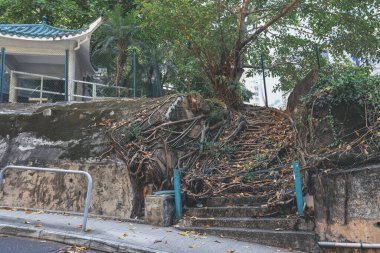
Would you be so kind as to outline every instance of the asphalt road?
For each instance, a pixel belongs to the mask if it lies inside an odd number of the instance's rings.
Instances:
[[[65,253],[70,251],[68,250],[72,250],[72,252],[81,253],[100,253],[102,252],[91,250],[84,250],[80,251],[77,247],[77,250],[66,245],[54,242],[37,240],[25,238],[15,237],[8,237],[0,235],[0,253]]]

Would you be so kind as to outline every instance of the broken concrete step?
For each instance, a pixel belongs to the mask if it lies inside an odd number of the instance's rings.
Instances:
[[[184,227],[179,229],[187,231],[187,230],[214,235],[223,236],[233,238],[238,240],[267,245],[283,248],[303,251],[308,252],[316,252],[318,247],[316,243],[316,236],[314,232],[298,231],[280,231],[257,229],[231,228],[227,228],[223,227],[219,228],[188,227]]]
[[[258,217],[269,217],[274,215],[283,214],[289,214],[290,208],[275,206],[269,206],[264,205],[262,206],[254,206],[240,207],[236,206],[230,207],[211,207],[195,208],[191,208],[185,209],[185,214],[189,217],[198,217],[196,218],[205,217],[253,217],[251,218]]]
[[[182,225],[188,227],[205,227],[203,228],[212,227],[221,227],[238,228],[255,229],[278,230],[292,230],[311,231],[315,225],[310,221],[308,222],[302,219],[290,218],[257,218],[259,219],[251,218],[224,218],[203,218],[191,219],[183,220]]]
[[[271,195],[250,196],[238,196],[220,197],[216,197],[208,198],[207,200],[203,201],[199,201],[199,204],[201,204],[204,206],[211,207],[232,206],[256,206],[262,204],[266,204],[268,199],[269,199],[275,195],[273,194],[269,194]]]

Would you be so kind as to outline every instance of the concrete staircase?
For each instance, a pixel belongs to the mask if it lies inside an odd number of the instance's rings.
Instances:
[[[280,206],[269,206],[263,203],[266,198],[248,197],[238,197],[213,197],[202,203],[198,203],[198,207],[193,207],[185,209],[185,216],[180,222],[180,229],[185,230],[196,231],[209,234],[230,237],[239,240],[279,247],[282,248],[298,250],[308,252],[319,252],[316,246],[315,233],[312,231],[314,226],[313,222],[290,215],[294,203],[290,203]]]

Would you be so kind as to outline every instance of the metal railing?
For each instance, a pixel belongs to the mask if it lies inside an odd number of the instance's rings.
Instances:
[[[44,102],[48,99],[43,95],[47,94],[52,95],[57,95],[62,97],[62,101],[65,94],[64,91],[64,83],[65,79],[57,77],[30,73],[18,71],[11,71],[10,86],[9,102],[17,102],[17,91],[25,91],[29,93],[28,95],[29,100],[33,100],[40,103]],[[23,87],[18,83],[16,75],[23,79],[27,76],[31,81],[35,81],[32,83],[28,83]],[[58,83],[58,87],[48,87],[48,81],[61,81],[61,84]],[[38,95],[38,98],[33,96]],[[37,84],[36,81],[40,81]],[[61,89],[63,91],[57,91]]]
[[[10,71],[9,102],[40,102],[38,103],[48,102],[65,101],[66,99],[69,101],[75,100],[76,101],[87,101],[119,97],[142,97],[141,90],[132,91],[134,89],[123,87],[106,85],[94,82],[69,79],[68,83],[69,87],[66,88],[65,78],[56,77],[47,75],[44,75],[11,70],[13,71]]]
[[[297,211],[299,216],[303,216],[303,212],[304,206],[302,188],[302,181],[300,167],[299,162],[293,161],[291,165],[293,169],[294,185],[296,196]],[[174,169],[173,172],[174,191],[175,205],[175,213],[177,219],[181,219],[183,215],[182,193],[181,190],[181,175],[185,173],[190,173],[188,172],[182,171],[178,169]],[[271,170],[262,170],[253,172],[251,173],[263,174]],[[244,174],[250,174],[248,172]],[[206,175],[209,176],[213,175]]]
[[[56,173],[73,174],[79,174],[87,176],[88,182],[86,198],[84,213],[84,218],[82,227],[82,231],[85,232],[87,224],[89,207],[91,198],[92,186],[92,178],[90,174],[89,173],[84,171],[68,170],[56,168],[46,168],[36,167],[22,166],[8,165],[0,171],[0,186],[1,188],[5,172],[12,169],[17,170],[30,170],[35,171],[52,172]]]
[[[124,87],[116,86],[111,86],[93,82],[76,80],[72,80],[73,86],[73,91],[72,98],[80,98],[84,100],[93,100],[109,98],[118,97],[133,97],[133,89]],[[137,93],[140,98],[141,95],[141,91],[137,90],[135,94]]]

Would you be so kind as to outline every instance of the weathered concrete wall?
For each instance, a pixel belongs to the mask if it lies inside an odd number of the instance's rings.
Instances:
[[[339,172],[332,172],[315,175],[313,179],[314,185],[316,226],[316,230],[320,237],[321,241],[351,242],[380,243],[380,164]]]
[[[108,140],[105,134],[106,129],[104,125],[115,120],[126,119],[152,102],[143,100],[136,101],[109,101],[82,103],[64,104],[58,104],[38,106],[34,105],[24,106],[16,104],[0,104],[0,166],[11,163],[17,163],[21,164],[32,163],[42,163],[59,160],[79,161],[93,159],[101,154],[108,146]],[[43,113],[50,110],[50,114]]]
[[[21,207],[38,208],[49,210],[54,210],[78,212],[83,212],[87,188],[87,178],[81,175],[67,174],[58,174],[41,172],[21,171],[14,171],[10,170],[6,174],[2,190],[0,193],[0,205]],[[109,163],[76,163],[60,161],[48,167],[58,167],[73,170],[80,170],[89,172],[93,179],[93,188],[90,209],[90,213],[110,216],[122,218],[130,218],[133,205],[132,201],[134,196],[133,186],[128,173],[123,164]]]
[[[105,124],[114,120],[128,119],[129,116],[151,104],[155,101],[142,99],[135,101],[123,100],[82,103],[43,105],[0,104],[0,169],[8,164],[63,168],[88,171],[93,178],[93,192],[90,213],[126,218],[130,218],[134,207],[135,189],[134,178],[130,176],[123,164],[115,157],[109,157],[105,160],[99,161],[98,157],[109,148]],[[0,206],[13,206],[78,212],[83,211],[87,184],[85,177],[78,175],[51,174],[32,172],[17,172],[11,171],[6,174],[4,187],[0,192]]]

